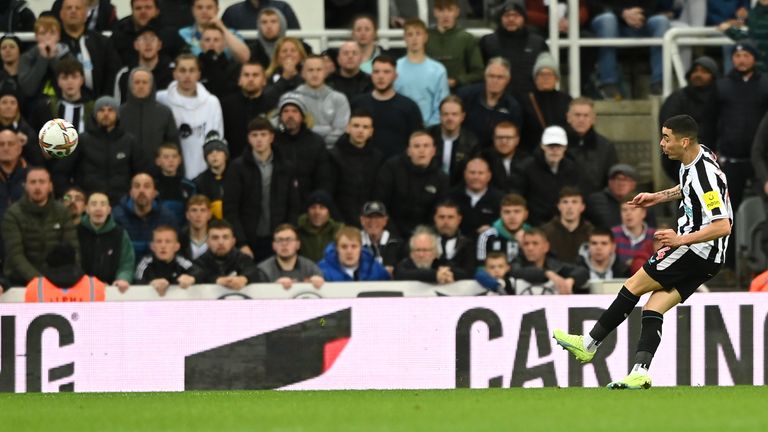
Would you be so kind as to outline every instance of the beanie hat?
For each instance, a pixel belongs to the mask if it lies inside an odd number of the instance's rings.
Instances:
[[[108,96],[102,96],[96,100],[94,104],[94,113],[99,111],[102,107],[110,107],[117,112],[119,111],[119,103],[114,97]]]
[[[686,79],[690,79],[690,76],[696,66],[700,66],[708,70],[714,77],[718,77],[720,73],[719,68],[715,60],[708,56],[700,56],[694,60],[690,68],[686,74]]]
[[[297,107],[305,117],[308,111],[307,107],[300,94],[296,92],[289,92],[280,97],[279,108],[279,112],[282,112],[283,108],[287,105],[293,105]]]
[[[335,208],[332,196],[327,192],[323,190],[316,190],[310,194],[307,198],[306,204],[307,208],[311,207],[312,205],[319,204],[324,206],[329,209],[329,211]]]
[[[533,78],[535,79],[540,70],[546,68],[550,69],[554,72],[558,79],[560,79],[560,74],[558,66],[555,61],[553,57],[547,52],[542,52],[537,58],[533,68]]]
[[[228,144],[226,140],[220,136],[218,132],[214,130],[207,133],[203,149],[205,158],[212,152],[218,150],[224,152],[227,158],[229,158],[229,153]]]
[[[760,59],[760,54],[753,41],[748,39],[741,41],[735,45],[734,49],[734,53],[738,51],[745,51],[751,53],[756,59]]]
[[[506,0],[497,10],[498,17],[500,22],[501,18],[506,12],[511,11],[515,11],[519,13],[527,22],[527,13],[525,5],[521,0]]]

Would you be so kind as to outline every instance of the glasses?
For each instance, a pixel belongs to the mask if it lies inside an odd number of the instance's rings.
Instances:
[[[83,196],[79,195],[71,194],[67,194],[62,197],[63,201],[68,202],[68,201],[81,202],[85,202],[85,198]]]
[[[294,242],[298,239],[293,238],[279,237],[273,239],[273,242],[279,244],[285,244]]]

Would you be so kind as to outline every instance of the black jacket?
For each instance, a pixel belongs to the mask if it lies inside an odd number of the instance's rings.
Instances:
[[[534,88],[532,91],[521,96],[521,103],[523,108],[525,128],[522,132],[520,148],[529,153],[539,146],[544,128],[555,125],[563,127],[567,126],[566,116],[570,103],[572,99],[570,95],[564,92],[555,90],[549,91],[540,91]]]
[[[333,185],[332,193],[335,203],[341,214],[343,223],[358,226],[361,210],[364,204],[372,198],[378,170],[383,162],[383,157],[380,151],[368,144],[361,148],[356,147],[350,143],[349,134],[343,134],[336,143],[335,147],[330,152],[333,180]]]
[[[265,89],[260,96],[252,99],[246,97],[240,90],[221,98],[221,105],[224,123],[224,135],[229,145],[230,157],[233,159],[242,155],[245,149],[249,148],[247,138],[248,133],[247,126],[250,121],[259,116],[264,116],[276,107],[280,94],[274,86]]]
[[[618,156],[614,145],[607,138],[597,133],[592,127],[582,138],[568,126],[568,143],[566,157],[571,159],[576,163],[580,176],[579,188],[586,195],[599,190],[606,186],[610,167],[618,163]]]
[[[609,229],[621,224],[621,202],[606,188],[586,196],[586,207],[585,218],[598,228]],[[656,221],[655,214],[652,208],[649,208],[645,219],[648,224],[653,227],[657,226]]]
[[[526,181],[526,188],[525,197],[527,201],[529,213],[528,221],[532,226],[537,226],[550,220],[557,212],[556,205],[558,201],[560,190],[566,186],[578,187],[581,175],[575,162],[566,157],[560,163],[557,173],[553,173],[546,162],[542,151],[538,150],[534,154],[532,162],[527,164],[524,170]]]
[[[486,225],[491,226],[495,220],[499,218],[500,205],[503,194],[493,186],[489,186],[486,192],[474,206],[471,205],[471,198],[466,192],[464,184],[462,183],[450,192],[449,198],[458,204],[461,210],[462,218],[460,229],[462,234],[472,239],[476,239],[479,235],[477,231],[479,227]]]
[[[495,32],[482,37],[479,42],[484,62],[487,64],[489,59],[498,56],[504,57],[510,62],[512,79],[508,90],[515,95],[525,94],[534,88],[533,77],[533,67],[539,54],[548,50],[546,40],[541,36],[529,31],[526,27],[514,32],[509,32],[500,25]]]
[[[457,270],[451,263],[438,259],[434,260],[431,267],[426,269],[417,268],[412,259],[409,257],[400,261],[394,269],[393,278],[394,280],[405,281],[416,281],[428,283],[437,283],[437,273],[438,267],[446,266],[451,268],[451,270],[454,274],[454,280],[459,280],[460,278],[456,274],[462,270]]]
[[[154,90],[165,90],[173,80],[173,68],[175,64],[171,58],[161,54],[155,67],[151,70],[153,77]],[[139,65],[135,63],[128,63],[118,72],[116,77],[117,85],[115,96],[123,104],[127,101],[130,95],[130,79],[131,71]]]
[[[509,275],[517,279],[521,279],[532,284],[542,284],[549,281],[545,274],[547,270],[553,271],[563,278],[573,278],[575,282],[573,288],[573,294],[584,294],[589,293],[589,289],[586,285],[589,277],[589,273],[587,269],[577,265],[565,263],[553,257],[549,256],[545,258],[544,268],[538,268],[525,259],[524,255],[520,254],[517,259],[513,262]]]
[[[486,105],[485,83],[478,83],[463,87],[458,93],[463,102],[466,116],[463,126],[470,130],[476,135],[480,148],[492,147],[494,129],[497,124],[503,121],[509,121],[518,125],[523,131],[524,124],[521,107],[516,98],[510,95],[504,95],[494,108]]]
[[[297,135],[292,135],[286,131],[281,132],[277,134],[273,146],[274,153],[281,155],[282,159],[292,165],[298,184],[300,202],[303,209],[310,193],[316,190],[324,190],[330,193],[332,189],[331,167],[328,153],[323,138],[310,130],[303,125]]]
[[[468,279],[472,279],[477,265],[476,260],[476,250],[475,241],[459,233],[456,238],[455,251],[453,257],[449,259],[446,254],[446,249],[445,244],[451,239],[446,237],[441,236],[441,242],[443,245],[443,252],[439,259],[440,262],[450,266],[454,274],[454,280]]]
[[[154,91],[149,97],[140,99],[135,97],[129,92],[127,96],[127,102],[120,107],[119,117],[121,127],[132,134],[137,140],[137,148],[142,159],[141,170],[148,170],[155,167],[154,161],[157,149],[162,143],[169,142],[179,144],[179,136],[177,126],[170,108],[156,101]]]
[[[516,151],[511,160],[510,165],[509,172],[506,170],[503,159],[493,148],[489,148],[483,151],[483,155],[490,165],[492,176],[492,184],[499,190],[504,193],[516,193],[522,195],[526,192],[526,179],[524,173],[525,166],[531,162],[532,158],[520,151]]]
[[[451,155],[448,174],[451,186],[454,186],[463,181],[463,173],[467,160],[473,156],[478,150],[478,142],[477,138],[473,132],[466,128],[462,127],[458,137],[452,144],[451,151]],[[437,124],[427,129],[434,141],[436,148],[436,153],[435,158],[442,167],[445,144],[443,138],[441,125]]]
[[[349,78],[341,76],[338,72],[331,74],[327,79],[326,84],[335,90],[344,94],[351,105],[353,99],[359,95],[366,93],[372,90],[372,84],[370,75],[360,70],[357,74]]]
[[[206,252],[194,261],[192,267],[188,270],[188,274],[194,277],[196,283],[215,283],[217,278],[234,274],[240,276],[244,276],[248,279],[248,283],[268,282],[268,280],[262,271],[257,266],[250,257],[233,248],[229,253],[222,257],[216,256],[210,250]]]
[[[230,60],[224,53],[216,54],[214,51],[202,52],[198,57],[201,67],[201,77],[200,82],[214,95],[220,99],[229,94],[236,92],[238,89],[237,84],[239,75],[240,65],[235,59]]]
[[[719,114],[717,128],[717,138],[716,147],[711,149],[725,157],[749,159],[753,140],[760,121],[768,109],[768,78],[756,71],[747,81],[743,80],[741,73],[734,69],[727,76],[717,80],[717,91]]]
[[[144,257],[137,265],[135,276],[134,283],[139,284],[149,284],[152,280],[159,279],[165,279],[171,283],[175,284],[179,276],[188,272],[192,266],[192,262],[186,258],[180,255],[176,255],[170,262],[165,262],[160,260],[153,254]]]
[[[109,39],[97,32],[93,31],[86,31],[80,38],[85,38],[85,46],[88,51],[93,67],[92,72],[93,80],[92,92],[96,95],[112,94],[114,90],[114,84],[117,73],[121,68],[121,60]],[[61,42],[67,44],[71,52],[75,55],[80,52],[79,40],[72,39],[62,28],[61,37]]]
[[[111,41],[115,49],[119,54],[123,64],[136,64],[138,60],[137,51],[134,49],[133,44],[141,28],[137,28],[131,15],[129,15],[116,22],[112,29]],[[157,17],[149,21],[148,26],[154,29],[162,43],[161,54],[173,58],[178,54],[185,45],[183,40],[178,33],[178,29],[162,25]]]
[[[35,15],[24,0],[5,0],[0,7],[0,29],[3,33],[32,32],[34,29]]]

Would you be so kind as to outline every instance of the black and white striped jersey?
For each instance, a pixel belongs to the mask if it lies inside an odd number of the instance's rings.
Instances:
[[[726,177],[720,168],[714,155],[711,150],[702,145],[698,155],[693,162],[688,165],[681,165],[679,174],[682,197],[678,210],[678,235],[696,232],[718,219],[728,218],[731,224],[733,223],[733,212],[731,206]],[[724,262],[729,236],[700,243],[690,245],[690,250],[702,258],[719,263]]]

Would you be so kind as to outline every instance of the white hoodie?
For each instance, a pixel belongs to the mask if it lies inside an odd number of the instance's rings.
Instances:
[[[159,91],[156,97],[157,101],[169,107],[172,112],[178,127],[186,179],[193,179],[207,169],[203,148],[206,134],[213,130],[218,131],[220,136],[224,137],[222,111],[218,98],[210,93],[202,84],[198,83],[195,97],[182,96],[177,89],[178,83],[174,80],[166,90]]]

